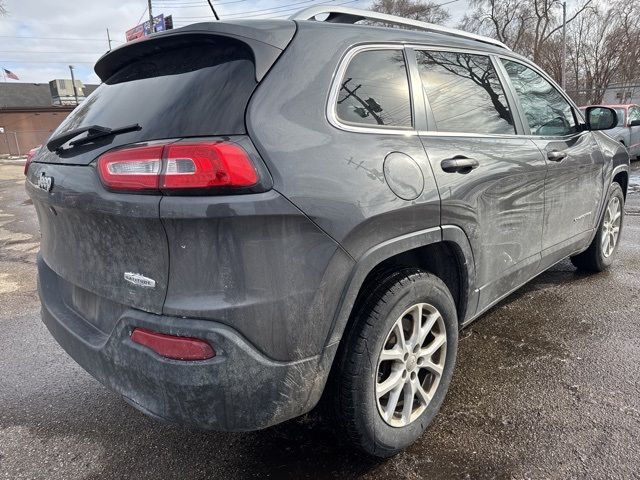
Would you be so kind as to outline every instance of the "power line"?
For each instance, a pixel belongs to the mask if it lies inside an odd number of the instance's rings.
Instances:
[[[204,0],[200,2],[183,2],[179,0],[174,1],[168,0],[155,0],[154,3],[159,6],[170,7],[204,7],[208,6],[204,4]],[[215,6],[230,4],[241,3],[247,0],[233,0],[225,2],[216,2]]]
[[[32,60],[27,61],[23,60],[8,59],[4,59],[3,62],[7,63],[28,64],[46,63],[49,64],[65,64],[71,62],[71,63],[82,64],[94,65],[95,61],[91,62],[87,61],[83,61],[68,59],[57,61]]]
[[[59,53],[66,54],[70,52],[65,51],[40,51],[18,50],[0,50],[0,53],[10,53],[33,54],[52,54]],[[73,52],[74,54],[87,55],[101,55],[105,52]]]
[[[146,13],[148,7],[145,7],[145,8],[139,19],[135,25],[140,25],[140,24],[142,20],[142,19]]]
[[[25,36],[18,36],[4,35],[0,35],[0,38],[28,39],[31,40],[52,40],[75,41],[84,41],[82,42],[91,41],[95,41],[104,42],[105,38],[83,38],[61,37],[47,37]],[[117,41],[123,43],[125,41],[113,40],[111,41]]]
[[[225,16],[225,18],[228,17],[240,15],[244,15],[256,13],[269,12],[273,11],[275,13],[280,13],[276,11],[284,9],[288,9],[293,6],[303,4],[317,2],[317,0],[304,0],[299,2],[263,9],[249,11],[239,12],[232,13]],[[192,18],[190,19],[208,18],[203,16],[193,16],[191,17],[180,17],[183,18]]]
[[[280,18],[289,16],[292,12],[297,12],[300,8],[290,5],[297,5],[300,3],[309,3],[309,0],[306,1],[273,8],[282,8],[287,7],[287,10],[275,11],[271,9],[263,13],[241,12],[225,15],[223,16],[222,20],[233,18],[238,18],[250,15],[253,17],[259,17],[277,14],[275,16],[269,18]],[[364,0],[350,0],[342,3],[335,4],[327,2],[314,3],[314,5],[328,5],[341,6],[362,1]],[[176,19],[181,22],[186,23],[200,19],[206,19],[212,17],[177,17]]]
[[[164,4],[157,4],[154,1],[154,5],[159,9],[196,9],[208,8],[208,5],[196,4],[198,5],[186,5]],[[214,6],[219,7],[222,3],[215,3]],[[244,0],[237,0],[240,1],[246,1]],[[231,3],[237,3],[235,2],[228,2]]]

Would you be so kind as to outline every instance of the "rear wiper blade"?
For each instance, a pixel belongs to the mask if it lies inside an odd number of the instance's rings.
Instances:
[[[50,139],[46,147],[53,152],[59,150],[65,143],[83,133],[88,132],[87,136],[70,143],[71,147],[88,143],[98,138],[125,133],[132,131],[140,130],[141,126],[138,124],[134,124],[116,128],[110,128],[98,125],[86,126],[63,133]]]

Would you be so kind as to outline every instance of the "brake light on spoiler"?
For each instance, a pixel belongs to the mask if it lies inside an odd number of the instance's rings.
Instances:
[[[245,150],[236,144],[227,142],[208,142],[179,142],[128,147],[107,152],[98,158],[98,172],[103,183],[108,189],[143,193],[161,190],[174,191],[194,191],[218,189],[239,189],[252,187],[258,183],[259,177],[255,167]]]

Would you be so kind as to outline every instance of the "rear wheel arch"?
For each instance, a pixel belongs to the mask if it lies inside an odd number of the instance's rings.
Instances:
[[[372,286],[399,271],[413,268],[433,274],[443,281],[453,296],[460,323],[474,314],[478,296],[475,290],[475,266],[470,245],[466,235],[458,226],[444,226],[411,233],[388,241],[369,250],[358,260],[347,283],[330,332],[326,344],[331,345],[340,341],[352,321],[354,314],[370,292]]]
[[[468,291],[469,280],[464,269],[464,262],[462,250],[454,243],[448,240],[429,244],[402,252],[384,260],[375,266],[365,278],[359,290],[357,299],[352,309],[354,313],[375,286],[397,272],[413,268],[417,270],[429,273],[437,277],[445,283],[455,301],[458,318],[464,318],[467,309]]]

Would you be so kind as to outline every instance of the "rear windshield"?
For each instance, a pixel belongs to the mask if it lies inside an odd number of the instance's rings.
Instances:
[[[200,43],[173,49],[165,49],[129,64],[118,71],[95,90],[65,121],[56,133],[94,124],[114,128],[137,123],[142,127],[133,141],[142,141],[178,137],[236,134],[245,134],[244,114],[247,103],[256,85],[254,64],[251,50],[243,43],[218,37],[215,43]]]

